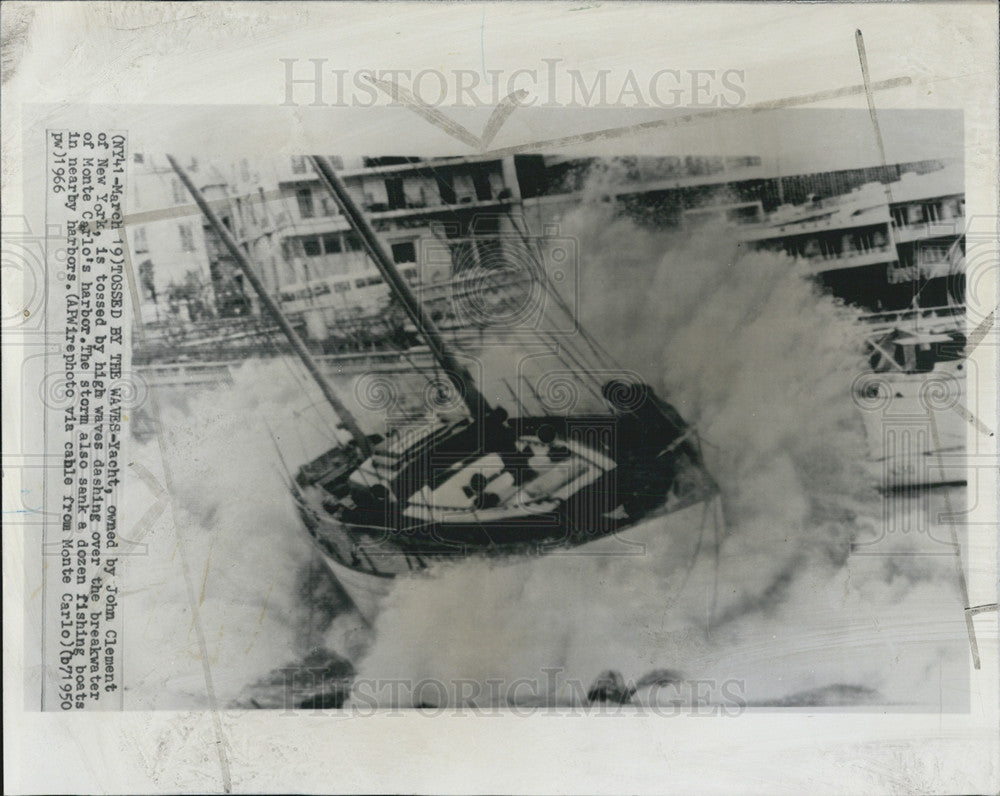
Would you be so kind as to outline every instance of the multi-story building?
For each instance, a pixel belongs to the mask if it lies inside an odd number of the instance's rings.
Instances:
[[[474,267],[501,260],[517,232],[512,216],[520,212],[520,185],[516,158],[463,157],[431,159],[396,157],[346,159],[330,158],[356,202],[366,211],[405,276],[418,284],[448,278]],[[388,304],[390,292],[354,233],[304,157],[293,157],[277,172],[279,203],[290,218],[280,236],[284,275],[279,296],[285,311],[295,319],[304,318],[310,337],[323,338],[334,327],[345,328],[350,336],[367,338]]]
[[[784,252],[794,257],[832,293],[850,303],[875,312],[960,303],[964,288],[962,260],[964,253],[964,189],[961,168],[953,166],[921,174],[909,172],[886,184],[869,183],[840,196],[810,196],[801,204],[780,206],[760,222],[743,230],[742,236],[753,248]]]
[[[422,240],[472,237],[495,238],[501,229],[504,213],[518,202],[518,184],[512,159],[466,157],[429,160],[405,157],[347,159],[331,158],[354,198],[367,213],[388,244],[396,263],[416,263]],[[298,283],[318,278],[346,274],[367,268],[365,255],[350,227],[303,158],[293,157],[278,180],[282,203],[290,210],[291,221],[282,238],[285,258]]]
[[[244,277],[212,228],[197,209],[185,186],[163,155],[135,153],[130,174],[130,213],[126,226],[136,278],[141,292],[143,322],[174,320],[185,322],[245,315],[257,311],[257,297],[243,284]],[[273,246],[289,217],[270,201],[276,192],[266,193],[265,186],[274,182],[251,168],[247,159],[230,163],[187,158],[180,164],[260,269],[258,274],[270,292],[277,292],[284,276],[280,271],[281,259]]]
[[[126,233],[141,301],[141,316],[144,322],[153,322],[180,315],[185,320],[194,320],[214,313],[215,302],[208,271],[208,258],[201,220],[196,216],[177,216],[168,210],[191,202],[190,197],[165,158],[135,153],[129,175],[129,219],[126,224]],[[204,177],[197,160],[192,159],[186,164],[189,172],[198,179]]]
[[[292,277],[281,254],[281,242],[292,217],[282,203],[273,201],[278,195],[273,174],[264,171],[257,165],[252,166],[247,158],[212,166],[214,180],[202,180],[201,189],[205,198],[213,207],[222,222],[244,250],[268,293],[274,297]],[[259,313],[259,299],[247,284],[235,261],[207,220],[201,218],[205,238],[211,282],[215,293],[217,311],[220,317],[233,317]]]
[[[354,198],[367,213],[405,275],[426,283],[429,278],[457,277],[471,268],[501,263],[506,255],[518,256],[524,233],[541,234],[581,201],[581,191],[597,165],[595,159],[532,155],[482,156],[426,159],[410,157],[331,159]],[[388,292],[332,198],[324,190],[305,157],[291,157],[277,175],[281,204],[291,220],[281,232],[284,267],[280,296],[287,313],[316,318],[315,306],[323,308],[324,322],[307,326],[313,336],[322,336],[330,326],[354,315],[375,317],[388,299]],[[735,175],[755,176],[761,160],[750,158],[690,158],[624,159],[614,164],[606,184],[609,194],[627,202],[635,195],[684,194],[680,208],[692,204]]]
[[[924,174],[942,169],[942,161],[930,160],[826,172],[779,176],[776,165],[754,155],[741,156],[623,157],[602,161],[592,158],[571,158],[559,156],[538,156],[531,159],[530,184],[522,189],[526,211],[531,219],[531,208],[539,208],[534,220],[541,224],[549,220],[553,206],[571,207],[587,194],[597,194],[615,200],[636,222],[660,228],[676,227],[701,219],[731,223],[754,223],[783,205],[797,205],[817,196],[831,197],[846,194],[866,184],[898,181],[904,173]],[[518,174],[529,171],[523,167]]]
[[[860,302],[892,281],[905,282],[906,249],[895,250],[888,205],[877,182],[893,183],[899,196],[891,212],[902,212],[911,200],[908,192],[919,174],[939,174],[941,162],[929,161],[780,177],[758,157],[629,157],[610,160],[546,155],[514,155],[423,159],[414,157],[330,158],[359,205],[366,211],[406,276],[426,280],[431,264],[440,264],[442,250],[453,277],[476,265],[500,261],[524,231],[545,232],[589,194],[597,193],[616,202],[638,222],[661,227],[714,219],[755,229],[749,236],[757,245],[781,247],[804,258],[829,288]],[[358,240],[304,157],[291,157],[275,168],[276,200],[270,205],[286,222],[273,228],[267,272],[288,314],[312,317],[311,336],[324,336],[330,327],[346,320],[378,317],[389,294]],[[879,300],[879,306],[897,305],[901,299]]]
[[[925,161],[882,167],[780,177],[758,157],[633,157],[608,160],[545,155],[441,157],[330,158],[356,200],[367,213],[407,277],[426,279],[436,265],[454,276],[471,267],[500,261],[523,232],[544,233],[589,193],[612,199],[638,222],[664,227],[701,221],[741,224],[751,245],[796,253],[832,291],[863,304],[869,295],[880,294],[873,310],[907,303],[915,271],[929,272],[930,261],[959,236],[932,235],[929,225],[961,219],[961,182],[933,190],[927,185],[942,181],[941,162]],[[254,263],[265,287],[298,321],[312,317],[311,336],[320,337],[345,318],[374,318],[384,309],[389,293],[359,242],[304,156],[251,165],[246,159],[225,163],[188,163],[188,171]],[[202,290],[188,315],[230,317],[258,312],[258,301],[214,231],[198,215],[137,225],[131,232],[145,296],[163,312],[165,295],[184,296]],[[146,160],[135,168],[139,206],[154,209],[192,203],[168,164]],[[925,288],[929,300],[940,290],[937,285]],[[878,182],[890,184],[891,203]]]

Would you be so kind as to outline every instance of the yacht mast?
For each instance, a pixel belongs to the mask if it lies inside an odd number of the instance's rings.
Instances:
[[[256,292],[261,303],[278,324],[309,373],[317,383],[324,396],[333,408],[343,426],[351,435],[358,448],[366,458],[371,454],[371,445],[350,412],[337,396],[332,387],[321,374],[317,364],[300,338],[266,290],[254,271],[247,256],[187,174],[172,156],[167,155],[168,161],[192,196],[196,203],[239,266],[244,275]]]
[[[476,386],[470,374],[454,357],[448,349],[441,334],[397,269],[393,260],[368,220],[348,192],[344,183],[335,172],[325,157],[312,154],[310,158],[323,186],[331,193],[385,280],[427,343],[433,356],[463,399],[474,421],[484,420],[493,410]]]

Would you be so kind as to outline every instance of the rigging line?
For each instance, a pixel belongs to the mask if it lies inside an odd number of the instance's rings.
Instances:
[[[336,328],[344,332],[354,342],[356,351],[360,352],[367,351],[361,338],[360,333],[360,328],[355,322],[364,318],[350,317],[353,313],[351,311],[352,306],[347,303],[346,292],[340,294],[340,300],[343,304],[344,312],[344,318],[335,318],[334,324]]]
[[[446,181],[442,178],[437,167],[435,167],[431,161],[425,161],[422,165],[424,173],[429,172],[439,184],[445,184]],[[475,257],[475,247],[481,235],[477,237],[475,228],[472,231],[471,242],[465,241],[466,244],[472,247],[469,251],[473,252],[473,257]],[[561,296],[552,288],[550,283],[550,293],[556,297],[557,301],[572,318],[572,315],[565,306],[565,302],[561,300]],[[430,229],[434,235],[440,239],[440,235],[433,225]],[[593,348],[593,341],[587,335],[586,338]],[[511,219],[512,225],[520,231],[516,223]],[[452,243],[448,243],[449,249],[453,249]],[[454,209],[448,208],[448,211],[455,213]],[[509,209],[507,215],[510,217]],[[454,256],[453,250],[451,255]]]
[[[364,352],[365,350],[357,330],[353,328],[349,322],[350,319],[344,319],[345,323],[338,324],[339,328],[345,332],[351,338],[355,345],[355,350],[359,352]],[[400,350],[399,353],[408,359],[412,367],[416,368],[416,364],[406,356],[405,352]],[[312,404],[315,405],[315,400]],[[345,302],[347,301],[342,297]]]
[[[441,369],[436,357],[431,356],[431,366],[434,376],[433,380],[427,373],[427,368],[417,368],[415,364],[411,360],[407,359],[416,370],[422,374],[428,384],[443,381],[449,381]],[[424,284],[422,279],[420,285],[421,289],[419,294],[416,299],[429,310],[431,305],[430,302],[425,302],[423,297],[424,291]],[[453,345],[458,342],[453,329],[452,340]],[[440,239],[438,234],[432,225],[431,233]],[[405,357],[407,356],[401,346],[397,350]],[[443,287],[448,283],[444,283]]]
[[[293,368],[291,360],[286,351],[281,350],[276,341],[274,331],[265,327],[264,336],[275,355],[275,358],[279,360],[298,384],[302,391],[308,396],[309,392],[308,381],[302,378],[301,370]],[[307,406],[316,410],[316,414],[319,420],[326,428],[326,435],[339,445],[340,440],[337,434],[337,424],[331,425],[326,413],[319,410],[314,396]],[[312,421],[307,421],[322,433],[324,431]]]
[[[715,537],[713,569],[713,585],[712,598],[709,609],[708,624],[706,631],[706,635],[711,639],[712,624],[717,610],[719,583],[719,579],[721,564],[721,546],[722,542],[719,530],[718,508],[714,500],[709,502],[712,507],[712,519]]]
[[[429,376],[425,367],[419,367],[408,352],[408,349],[401,346],[394,345],[391,340],[387,340],[390,350],[398,354],[410,365],[412,370],[423,378],[428,385],[432,385],[442,380],[441,376],[437,373],[435,380]],[[393,299],[390,291],[390,298],[389,305],[383,314],[377,313],[373,316],[383,320],[390,312]],[[341,294],[341,299],[346,305],[346,295]],[[385,321],[387,332],[390,326],[389,322]],[[360,344],[359,338],[355,335],[355,340]],[[437,366],[436,360],[432,359],[436,369]]]
[[[411,366],[412,370],[421,376],[429,386],[442,383],[448,381],[441,376],[436,376],[436,378],[431,378],[425,367],[420,367],[412,358],[407,349],[399,348],[395,349],[404,360]]]
[[[334,442],[341,443],[336,431],[340,428],[337,423],[332,424],[327,416],[328,413],[321,410],[317,403],[317,399],[313,396],[305,407],[314,410],[320,424],[313,420],[307,420],[312,426],[322,433],[324,429],[319,424],[325,427],[325,433]],[[292,366],[291,359],[285,352],[281,352],[277,357],[289,371],[297,382],[305,395],[309,396],[310,385],[308,381],[301,378],[301,371],[297,372]]]
[[[569,358],[574,366],[578,367],[583,372],[580,376],[581,382],[588,381],[598,387],[602,387],[603,383],[593,372],[594,366],[589,363],[587,354],[573,337],[557,337],[555,332],[549,330],[540,332],[547,337],[552,347],[553,354],[566,364],[572,364],[564,361],[563,357]],[[606,363],[598,361],[595,365],[607,367]]]
[[[292,477],[285,459],[278,444],[277,438],[271,425],[265,416],[264,422],[279,459],[282,469],[290,481]]]
[[[454,302],[456,294],[462,296],[463,284],[463,277],[455,275],[455,262],[456,252],[455,247],[461,245],[460,242],[453,242],[446,234],[442,237],[442,230],[440,225],[432,223],[428,228],[433,236],[446,247],[451,260],[450,273],[446,280],[440,282],[435,285],[428,284],[427,288],[440,288],[441,294],[435,298],[426,302],[428,306],[433,306],[433,302],[440,301],[446,305]],[[461,324],[457,321],[444,331],[450,332],[452,343],[457,346],[461,346],[460,335],[462,331]],[[480,328],[480,339],[482,336]],[[454,213],[454,211],[445,211]]]
[[[344,430],[336,424],[331,425],[321,408],[316,397],[313,397],[305,407],[305,409],[313,409],[319,421],[307,421],[321,433],[325,432],[330,440],[338,445],[343,444],[336,432]]]
[[[518,396],[506,377],[502,377],[501,380],[510,393],[516,405],[521,412],[521,417],[528,417],[527,409]]]
[[[601,351],[614,367],[621,367],[614,359],[583,327],[552,282],[550,277],[545,269],[541,252],[541,242],[536,237],[533,248],[528,242],[528,235],[525,222],[525,227],[523,231],[507,207],[505,212],[513,227],[518,232],[524,246],[534,261],[537,269],[543,277],[547,286],[546,292],[551,295],[558,305],[573,323],[577,331],[591,347],[594,354],[600,359]]]
[[[297,213],[293,211],[289,204],[290,197],[286,192],[281,191],[277,198],[268,201],[276,201],[282,206],[283,214],[288,220],[288,224],[291,228],[292,233],[291,246],[301,245],[300,231],[300,227],[297,220]],[[324,413],[317,411],[317,413],[324,425],[327,425],[329,432],[335,442],[339,443],[340,441],[336,433],[336,427],[331,427]],[[308,266],[303,261],[303,267],[307,272],[303,275],[310,304],[314,306],[312,292],[309,288],[310,281],[308,271]],[[283,238],[282,243],[282,258],[285,260],[286,266],[292,265],[285,258],[287,251],[284,244],[289,238]],[[277,172],[272,160],[271,166],[277,182]],[[310,180],[306,179],[304,181],[312,192],[312,185]],[[342,215],[338,211],[329,216],[332,219]],[[321,235],[317,234],[321,248],[323,245]],[[281,359],[290,367],[287,356]],[[337,233],[339,237],[342,231],[337,230]],[[346,296],[342,295],[342,299],[346,301]],[[315,407],[315,398],[311,405]],[[346,244],[342,247],[346,250]],[[291,269],[294,274],[294,266]],[[323,266],[327,265],[324,261]],[[305,260],[305,254],[302,259]],[[301,379],[298,380],[302,383]]]
[[[556,332],[550,331],[543,333],[548,335],[557,356],[561,353],[574,360],[575,363],[584,370],[586,375],[592,377],[595,384],[602,384],[592,373],[594,369],[593,365],[589,365],[587,355],[572,337],[560,338],[557,339]],[[598,362],[599,367],[605,363]]]
[[[337,434],[338,424],[331,424],[326,412],[323,412],[317,404],[317,400],[314,396],[304,408],[315,410],[315,415],[319,422],[310,419],[296,411],[295,416],[301,416],[303,420],[337,444],[341,442]],[[286,351],[281,351],[277,345],[271,331],[266,331],[265,336],[275,353],[275,357],[288,371],[292,377],[298,384],[302,392],[308,397],[310,389],[310,382],[302,378],[301,371],[293,367],[292,362]]]
[[[294,380],[304,389],[306,384],[299,371],[292,367],[287,355],[287,351],[283,351],[276,342],[274,334],[275,330],[264,324],[261,328],[263,336],[276,358],[280,360]],[[335,441],[339,441],[337,437],[335,427],[331,426],[326,416],[317,410],[317,414],[322,424],[326,426],[326,432]],[[224,176],[213,163],[209,165],[209,169],[224,180]],[[258,265],[250,256],[248,251],[247,257],[251,264]],[[322,433],[322,429],[316,426],[315,422],[307,421]],[[314,398],[309,406],[316,408],[316,402]],[[242,225],[243,218],[238,219]],[[234,215],[231,207],[229,212]]]
[[[309,449],[306,443],[305,437],[303,435],[303,423],[295,422],[293,426],[296,435],[298,439],[299,449],[301,452],[304,457]],[[301,413],[297,411],[293,411],[293,418],[298,419],[301,417]]]
[[[546,405],[530,380],[528,379],[523,374],[518,377],[526,383],[529,389],[538,403],[542,412],[545,417],[549,417],[551,416]]]
[[[980,670],[981,662],[977,638],[972,616],[969,612],[970,596],[962,554],[962,548],[959,541],[952,501],[949,492],[945,490],[944,497],[946,515],[949,519],[948,523],[952,550],[954,556],[955,572],[957,582],[965,609],[964,615],[974,669]],[[944,459],[937,420],[935,413],[928,408],[926,417],[930,422],[931,435],[935,449],[938,467],[944,470]]]
[[[470,375],[451,353],[439,331],[396,268],[386,246],[325,158],[311,155],[310,160],[320,177],[323,187],[332,194],[361,239],[366,250],[416,326],[448,377],[455,385],[468,411],[475,418],[479,418],[491,408]]]
[[[687,585],[694,570],[698,560],[704,540],[706,527],[706,518],[710,507],[710,503],[706,501],[703,511],[702,520],[700,524],[697,542],[690,561],[686,568],[684,576],[678,588],[678,594],[683,592]]]
[[[918,310],[917,314],[914,316],[915,326],[919,328],[920,315],[919,310],[924,309],[920,307],[919,302],[920,296],[924,290],[932,281],[931,276],[924,279],[923,283],[912,296],[910,305],[911,309]],[[919,260],[915,266],[917,274],[917,280],[919,283],[920,271]]]
[[[570,363],[564,363],[583,372],[583,375],[577,374],[577,381],[594,395],[598,400],[604,402],[603,394],[595,385],[600,384],[588,370],[586,362],[576,358],[575,353],[567,346],[560,347],[559,342],[552,338],[551,341],[556,347],[557,353],[561,350],[563,354],[571,360]],[[552,333],[547,333],[553,337]]]
[[[326,413],[320,411],[315,396],[309,403],[308,408],[315,409],[316,413],[327,429],[334,443],[341,445],[342,443],[336,433],[337,427],[330,427],[329,422],[326,417]],[[355,471],[356,475],[366,487],[370,488],[374,485],[366,472],[359,467]],[[316,425],[315,422],[306,420],[314,427],[321,431]],[[341,299],[346,305],[346,296],[341,293]],[[352,334],[349,324],[347,327],[348,335]],[[285,357],[282,359],[287,363],[289,358]],[[356,347],[360,350],[360,344]],[[295,416],[300,416],[297,412]]]

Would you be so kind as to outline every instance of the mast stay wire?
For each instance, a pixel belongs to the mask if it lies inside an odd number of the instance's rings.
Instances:
[[[307,395],[309,380],[303,378],[301,371],[293,367],[289,357],[285,355],[277,343],[273,334],[274,330],[265,325],[262,328],[263,336],[291,376]],[[169,187],[175,201],[177,196],[174,182],[167,183],[166,175],[168,171],[173,172],[172,167],[163,168],[154,163],[154,158],[150,155],[149,160],[155,174],[163,187]],[[337,441],[336,430],[324,413],[319,411],[316,399],[314,397],[308,406],[316,409],[322,425],[326,427],[326,432],[332,440]],[[209,173],[218,177],[225,186],[229,184],[225,174],[221,171],[214,161],[209,161],[206,167]],[[232,215],[231,199],[227,190],[226,201]],[[294,228],[294,216],[289,213],[288,216],[291,220]],[[321,430],[316,424],[312,423],[317,430]]]

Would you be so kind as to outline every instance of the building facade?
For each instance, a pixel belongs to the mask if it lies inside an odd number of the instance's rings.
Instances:
[[[129,174],[129,212],[125,228],[131,256],[142,318],[145,324],[179,316],[188,322],[215,313],[215,298],[209,277],[207,248],[200,217],[174,213],[170,210],[192,203],[186,190],[165,157],[134,153]],[[192,176],[201,179],[200,163],[192,158],[186,165]]]
[[[661,228],[701,222],[740,225],[750,246],[784,251],[799,258],[827,287],[848,300],[865,304],[865,295],[876,291],[878,308],[908,303],[914,277],[952,267],[965,204],[960,174],[953,169],[946,178],[938,160],[779,178],[758,156],[700,157],[624,157],[607,160],[549,155],[330,158],[353,197],[369,217],[403,272],[419,281],[449,277],[508,260],[525,235],[542,235],[583,200],[596,194],[615,203],[638,223]],[[318,305],[327,309],[310,334],[320,336],[345,317],[374,318],[385,309],[389,293],[358,239],[304,156],[287,156],[262,165],[245,159],[185,164],[188,172],[247,254],[266,290],[293,316]],[[222,242],[196,209],[165,159],[139,156],[133,168],[133,204],[139,212],[175,208],[128,229],[144,301],[157,314],[179,313],[185,321],[259,314],[259,302]],[[925,287],[932,299],[942,286]],[[937,229],[950,222],[950,233]]]
[[[793,257],[831,293],[849,303],[873,312],[893,311],[918,307],[938,307],[961,303],[964,292],[964,248],[965,204],[963,174],[958,164],[923,173],[903,172],[898,179],[882,184],[870,182],[840,196],[810,196],[799,205],[782,205],[752,227],[744,228],[743,237],[752,248],[785,253]]]

